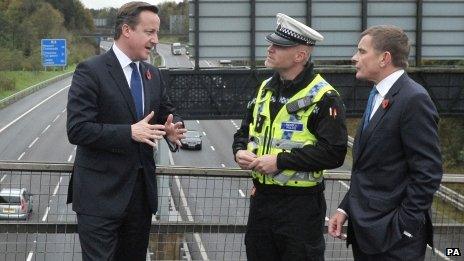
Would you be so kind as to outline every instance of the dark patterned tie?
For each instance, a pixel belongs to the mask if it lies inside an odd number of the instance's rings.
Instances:
[[[367,105],[365,110],[363,126],[363,130],[368,126],[370,119],[370,115],[371,115],[374,103],[374,98],[378,92],[375,86],[374,86],[370,92]]]
[[[137,119],[140,120],[143,118],[143,108],[142,89],[142,85],[140,76],[139,71],[136,64],[134,62],[129,65],[132,69],[131,81],[130,88],[131,86],[131,91],[136,109],[137,115]]]

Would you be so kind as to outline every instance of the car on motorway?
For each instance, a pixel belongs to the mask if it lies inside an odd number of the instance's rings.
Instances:
[[[27,220],[30,215],[32,211],[32,195],[24,188],[16,189],[18,188],[4,188],[0,190],[0,219],[22,219]]]
[[[180,148],[186,149],[190,149],[201,150],[202,148],[202,142],[201,135],[198,131],[194,130],[188,130],[185,134],[185,138],[181,140],[182,147]]]
[[[171,53],[174,55],[181,55],[181,52],[182,48],[181,44],[176,42],[177,43],[172,43],[171,46]]]

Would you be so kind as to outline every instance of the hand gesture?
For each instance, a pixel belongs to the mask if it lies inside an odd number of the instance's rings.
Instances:
[[[184,138],[185,138],[184,133],[188,132],[187,131],[184,127],[182,122],[173,123],[173,115],[171,114],[170,113],[164,125],[166,134],[169,141],[178,145],[178,146],[182,146],[180,140]]]
[[[253,161],[253,160],[257,158],[257,155],[249,151],[245,150],[239,150],[236,152],[235,159],[236,161],[240,167],[241,168],[246,170],[250,170],[249,166]]]
[[[277,173],[279,170],[277,167],[277,156],[268,154],[269,155],[265,155],[258,157],[251,162],[248,167],[263,174],[264,174],[268,175]]]
[[[166,134],[165,129],[165,125],[156,124],[152,125],[148,122],[155,116],[153,111],[143,119],[135,124],[131,125],[131,135],[133,140],[140,142],[145,143],[153,147],[156,145],[156,141],[162,139],[165,134]]]

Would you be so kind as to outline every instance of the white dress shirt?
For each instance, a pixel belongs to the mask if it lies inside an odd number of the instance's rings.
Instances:
[[[404,71],[403,69],[396,71],[391,74],[382,80],[377,84],[375,88],[377,89],[378,93],[374,98],[374,103],[372,111],[369,119],[371,119],[382,102],[384,100],[385,96],[391,88],[396,81],[403,75]]]
[[[130,88],[131,79],[132,73],[132,69],[129,65],[133,62],[136,64],[137,68],[141,68],[139,66],[140,62],[138,61],[133,61],[123,52],[117,47],[116,43],[114,43],[112,48],[116,56],[116,57],[120,64],[122,68],[129,87]],[[142,108],[144,112],[144,91],[142,91]],[[143,89],[143,81],[141,81],[141,85]],[[140,79],[142,79],[142,77],[140,74],[140,70],[139,73]]]

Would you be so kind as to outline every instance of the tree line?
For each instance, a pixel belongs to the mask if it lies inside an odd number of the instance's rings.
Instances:
[[[188,32],[188,20],[189,16],[188,9],[189,8],[187,0],[183,0],[183,2],[177,3],[173,1],[165,1],[158,5],[159,11],[159,15],[161,22],[160,27],[160,31],[161,35],[169,34],[170,28],[170,17],[173,15],[179,15],[184,17],[182,27],[186,35]],[[114,8],[105,8],[97,10],[90,8],[90,12],[93,18],[106,19],[108,27],[114,27],[118,9]]]
[[[41,39],[54,38],[58,38],[67,39],[68,57],[68,63],[73,64],[78,62],[95,53],[96,47],[94,39],[84,38],[79,37],[82,33],[91,32],[94,30],[93,20],[90,11],[84,7],[80,1],[70,0],[0,0],[0,58],[0,70],[42,70],[40,43]]]

